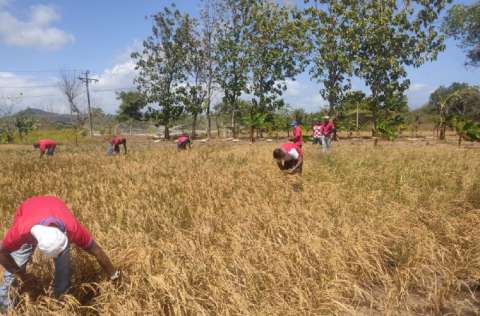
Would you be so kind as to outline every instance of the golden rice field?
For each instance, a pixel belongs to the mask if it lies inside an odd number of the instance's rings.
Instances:
[[[62,146],[55,158],[40,160],[30,147],[7,147],[0,150],[0,209],[2,235],[10,224],[16,206],[29,196],[40,194],[52,194],[64,199],[124,273],[122,284],[115,286],[109,283],[97,263],[79,250],[73,253],[74,273],[71,294],[59,302],[50,297],[53,264],[37,253],[29,269],[39,280],[31,287],[21,289],[21,301],[16,311],[18,315],[58,314],[147,315],[480,315],[480,270],[480,150],[461,148],[451,145],[415,145],[383,143],[375,148],[369,142],[335,142],[332,155],[323,156],[318,147],[307,144],[303,178],[281,174],[271,157],[275,143],[241,144],[194,144],[192,151],[177,153],[173,144],[133,143],[128,156],[106,157],[104,144],[85,144],[80,147]]]

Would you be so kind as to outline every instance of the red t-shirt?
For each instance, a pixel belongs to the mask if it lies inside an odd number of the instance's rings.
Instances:
[[[303,149],[296,143],[285,143],[280,146],[285,152],[290,153],[291,150],[295,149],[298,153],[300,157],[303,157],[304,155]]]
[[[118,136],[114,136],[111,141],[111,144],[114,145],[118,145],[123,143],[126,139],[124,137]]]
[[[322,125],[322,134],[325,136],[330,136],[332,134],[334,127],[334,126],[332,122],[328,122],[328,123]]]
[[[314,138],[318,138],[322,136],[322,126],[320,125],[314,125],[313,128],[313,136]]]
[[[47,150],[45,149],[54,148],[56,147],[56,142],[52,140],[48,139],[43,139],[38,141],[35,143],[39,145],[39,149],[41,152],[45,152]]]
[[[301,144],[302,142],[302,132],[301,127],[297,125],[293,129],[294,143],[298,143]]]
[[[184,135],[180,135],[182,136],[179,136],[177,140],[177,144],[181,144],[187,142],[189,139],[189,137]]]
[[[30,233],[31,228],[36,225],[54,226],[65,232],[70,243],[75,243],[79,248],[88,249],[92,245],[93,239],[88,230],[83,226],[79,222],[63,201],[53,196],[38,196],[27,199],[19,206],[16,211],[13,224],[4,237],[2,244],[3,249],[12,252],[19,249],[25,243],[37,245],[36,239]]]

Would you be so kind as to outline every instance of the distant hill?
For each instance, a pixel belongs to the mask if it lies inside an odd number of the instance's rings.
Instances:
[[[32,108],[28,108],[12,115],[15,117],[22,116],[32,118],[42,123],[51,124],[67,125],[71,125],[75,122],[76,118],[74,115],[66,114],[62,114],[51,112],[45,111],[40,109]]]

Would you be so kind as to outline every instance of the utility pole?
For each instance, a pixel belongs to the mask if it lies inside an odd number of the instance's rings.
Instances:
[[[94,79],[87,77],[89,76],[89,72],[88,70],[84,73],[84,77],[79,77],[78,79],[85,83],[87,96],[88,108],[89,115],[90,129],[90,135],[92,138],[93,134],[93,120],[92,115],[90,98],[89,89],[89,83],[92,82],[98,82],[98,79]]]

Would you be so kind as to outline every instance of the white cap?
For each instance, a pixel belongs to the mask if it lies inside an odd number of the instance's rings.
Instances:
[[[55,227],[40,225],[34,225],[31,229],[31,233],[37,241],[39,250],[47,257],[56,257],[63,252],[66,248],[68,244],[68,239],[66,235],[62,231]]]

